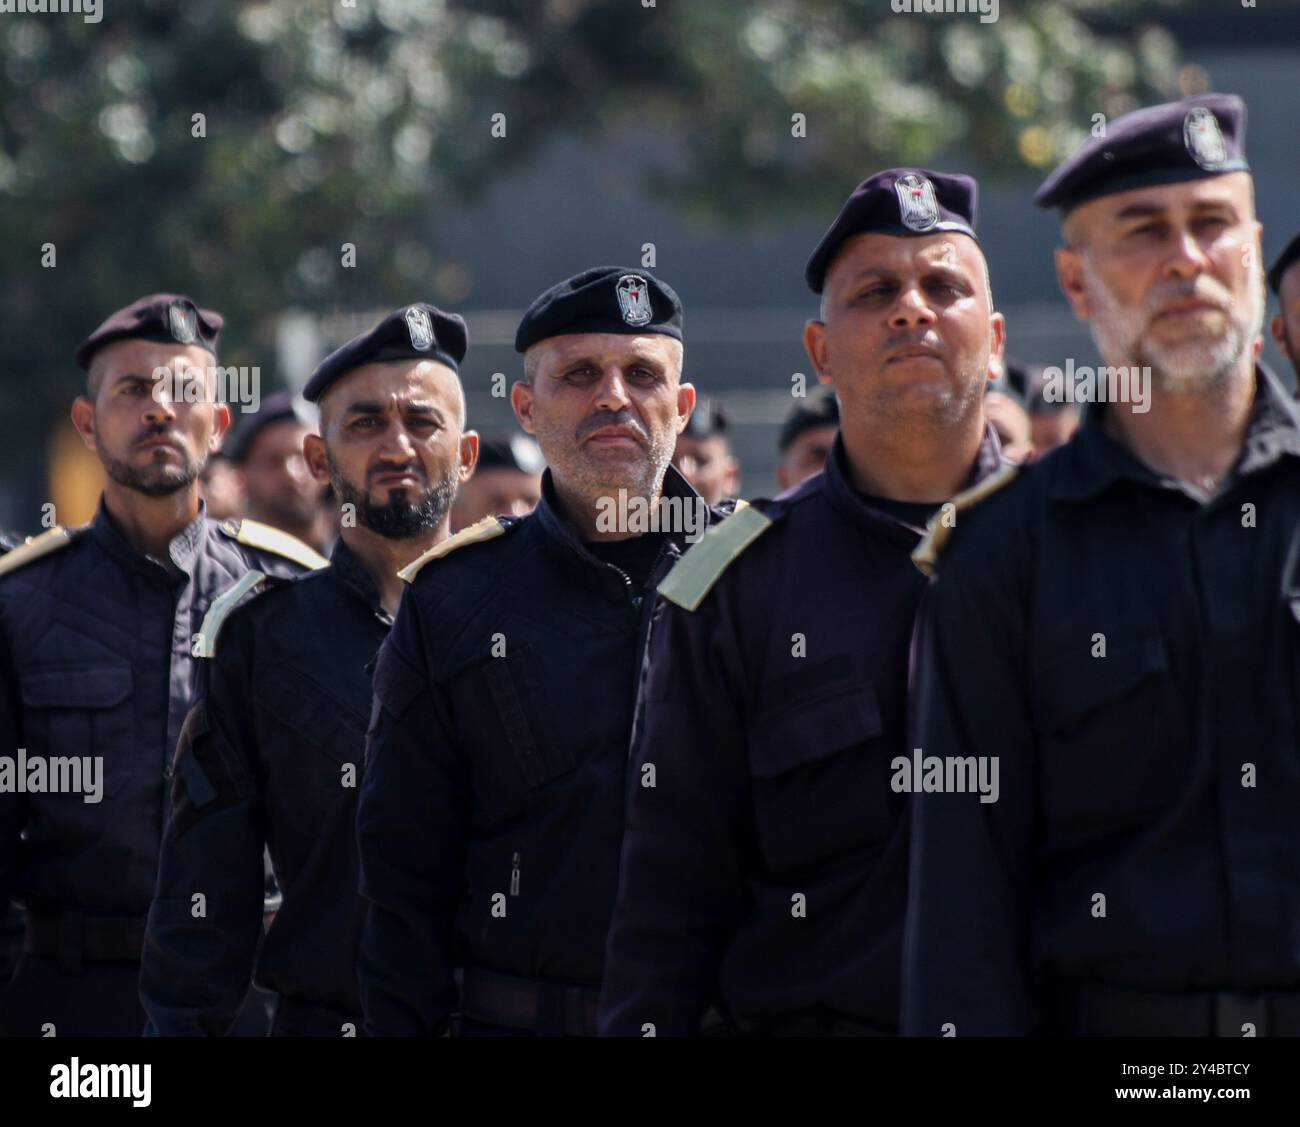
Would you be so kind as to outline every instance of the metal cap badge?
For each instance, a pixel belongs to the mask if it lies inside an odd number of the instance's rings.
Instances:
[[[926,231],[935,226],[940,218],[933,184],[927,178],[914,174],[909,174],[899,178],[894,185],[899,200],[900,218],[904,226],[913,231]]]
[[[1212,111],[1203,107],[1195,107],[1187,112],[1184,122],[1184,142],[1189,155],[1205,170],[1216,170],[1223,166],[1227,157],[1226,145],[1218,120]]]
[[[647,324],[654,318],[646,280],[640,276],[628,274],[619,278],[616,288],[621,314],[626,323],[633,326],[642,326]]]
[[[169,329],[172,337],[179,343],[187,345],[197,341],[197,319],[195,309],[186,303],[178,300],[171,303],[168,308]]]
[[[428,351],[434,345],[434,333],[431,319],[428,313],[417,306],[411,306],[405,312],[405,320],[408,331],[411,347],[418,351]]]

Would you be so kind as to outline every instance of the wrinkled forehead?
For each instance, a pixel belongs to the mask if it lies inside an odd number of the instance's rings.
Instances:
[[[1230,210],[1242,221],[1255,218],[1253,182],[1250,172],[1238,171],[1211,177],[1167,184],[1146,186],[1106,195],[1082,204],[1070,211],[1063,221],[1063,229],[1069,242],[1104,230],[1111,224],[1144,217],[1171,217],[1192,214],[1200,210]]]
[[[459,377],[447,364],[428,359],[403,359],[369,363],[349,371],[328,388],[321,400],[322,406],[329,405],[329,410],[344,410],[361,406],[383,410],[418,404],[447,408],[458,407],[460,395]]]
[[[614,363],[624,366],[637,360],[650,361],[667,368],[676,368],[680,363],[683,347],[681,342],[664,334],[583,333],[558,336],[539,342],[538,348],[543,372],[550,371],[581,361],[589,361],[601,367]]]
[[[968,236],[952,232],[937,232],[931,235],[903,237],[867,231],[854,236],[845,242],[828,275],[828,281],[844,282],[871,273],[910,273],[938,267],[944,267],[983,276],[986,271],[984,255],[978,244]]]
[[[179,374],[197,374],[215,365],[215,360],[209,352],[199,346],[134,339],[114,341],[98,350],[92,361],[92,368],[102,380],[102,386],[107,387],[123,378],[166,378]]]

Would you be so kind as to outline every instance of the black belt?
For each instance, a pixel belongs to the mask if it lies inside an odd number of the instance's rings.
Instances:
[[[466,966],[463,972],[461,987],[461,1015],[472,1021],[514,1029],[531,1031],[543,1036],[596,1036],[599,988],[518,977]]]
[[[82,973],[86,961],[105,960],[140,960],[144,943],[146,921],[144,917],[116,917],[86,916],[76,909],[49,912],[29,909],[26,913],[24,951],[39,956],[55,958],[65,973]]]
[[[336,1008],[278,994],[271,1029],[271,1036],[343,1037],[345,1025],[352,1024],[354,1036],[364,1037],[361,1014],[349,1014]]]
[[[1229,991],[1211,992],[1148,991],[1093,983],[1058,986],[1052,993],[1045,1011],[1047,1033],[1104,1036],[1154,1036],[1243,1037],[1253,1028],[1254,1035],[1300,1036],[1300,992],[1265,992],[1249,994]]]

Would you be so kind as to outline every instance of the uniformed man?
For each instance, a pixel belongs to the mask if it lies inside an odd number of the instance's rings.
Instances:
[[[540,498],[541,476],[546,465],[536,441],[525,434],[481,436],[478,459],[472,477],[458,490],[451,514],[451,528],[454,533],[489,516],[502,515],[521,517],[532,511]]]
[[[1296,376],[1300,381],[1300,234],[1296,234],[1275,261],[1268,273],[1268,283],[1279,302],[1279,309],[1271,323],[1271,331],[1279,349],[1291,364]]]
[[[906,753],[908,652],[914,612],[924,584],[909,558],[931,516],[947,498],[999,469],[998,443],[982,417],[984,386],[998,373],[1005,326],[993,307],[987,266],[975,233],[976,183],[966,176],[897,167],[871,176],[855,190],[809,260],[806,281],[822,300],[820,319],[809,321],[803,340],[813,366],[840,398],[840,428],[824,470],[775,500],[743,508],[704,538],[659,588],[667,601],[655,628],[633,756],[638,773],[631,792],[619,893],[609,941],[600,1024],[605,1034],[682,1035],[698,1032],[712,1002],[737,1030],[753,1035],[886,1034],[896,1031],[907,868],[905,798],[890,785],[893,759]]]
[[[195,637],[214,597],[252,568],[284,577],[326,564],[311,549],[281,532],[245,520],[217,524],[206,517],[198,492],[198,474],[229,424],[229,409],[209,394],[221,318],[181,295],[155,293],[109,316],[76,350],[76,361],[87,371],[87,393],[72,405],[73,422],[108,474],[98,513],[85,528],[54,528],[0,560],[0,771],[11,768],[10,786],[0,789],[0,904],[14,897],[27,909],[24,954],[0,1006],[0,1030],[14,1034],[140,1035],[144,1020],[138,997],[139,961],[165,810],[164,771],[192,698]]]
[[[673,457],[673,464],[707,503],[716,504],[727,498],[737,498],[740,488],[740,464],[732,450],[727,430],[727,416],[721,404],[711,399],[701,397],[685,428],[678,437]]]
[[[289,533],[318,550],[324,550],[332,537],[329,516],[325,511],[324,490],[309,471],[303,451],[305,437],[311,433],[315,422],[305,405],[289,392],[278,392],[263,399],[257,412],[245,418],[236,428],[227,446],[227,453],[240,474],[246,515]]]
[[[775,473],[781,491],[794,487],[822,470],[836,439],[840,423],[839,404],[833,389],[823,387],[816,389],[805,398],[797,399],[784,420],[778,438],[780,457]]]
[[[1257,1035],[1300,1032],[1300,883],[1296,882],[1300,657],[1300,414],[1274,376],[1254,362],[1265,308],[1258,224],[1244,151],[1245,109],[1239,97],[1207,94],[1121,116],[1055,169],[1035,201],[1062,210],[1064,246],[1056,252],[1059,282],[1076,315],[1089,322],[1103,363],[1121,373],[1070,444],[1025,468],[1013,486],[960,513],[917,558],[931,568],[948,533],[923,631],[917,746],[928,786],[917,802],[905,980],[905,1030],[915,1034]],[[966,761],[1000,780],[996,802],[949,784]]]
[[[489,518],[442,543],[402,573],[411,584],[374,672],[375,707],[358,814],[362,893],[370,905],[358,957],[361,998],[368,1028],[377,1034],[439,1035],[457,1009],[454,973],[463,968],[460,1033],[592,1034],[617,875],[633,705],[655,586],[692,539],[702,535],[712,512],[669,463],[677,436],[694,406],[694,388],[680,381],[682,308],[673,289],[644,271],[600,266],[547,289],[526,311],[515,337],[525,377],[512,388],[512,404],[522,427],[538,439],[548,464],[538,509],[523,519]]]
[[[329,569],[274,584],[250,571],[239,586],[262,591],[227,617],[225,611],[242,593],[236,587],[204,623],[204,656],[211,656],[206,691],[190,712],[177,753],[171,822],[163,843],[157,896],[150,911],[140,993],[152,1032],[162,1035],[219,1035],[228,1032],[255,966],[258,986],[279,994],[272,1034],[354,1035],[362,1026],[354,963],[362,913],[357,890],[355,803],[371,701],[370,666],[392,623],[403,585],[397,571],[449,536],[449,510],[456,487],[472,472],[478,436],[465,430],[465,401],[457,373],[468,344],[463,320],[427,304],[414,304],[397,310],[329,356],[310,378],[303,395],[320,406],[320,433],[305,437],[306,458],[316,482],[329,483],[356,519],[344,519]],[[259,950],[262,901],[261,859],[267,845],[284,898]],[[204,896],[204,912],[194,913],[194,894]]]

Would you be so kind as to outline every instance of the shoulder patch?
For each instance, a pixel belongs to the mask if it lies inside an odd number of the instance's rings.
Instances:
[[[445,556],[467,545],[488,540],[504,534],[513,524],[504,524],[496,516],[489,516],[461,530],[446,540],[429,549],[397,573],[400,579],[408,583],[412,582],[427,563]]]
[[[710,528],[700,540],[689,549],[656,589],[663,597],[689,611],[695,611],[730,563],[774,523],[772,519],[743,500],[739,500],[732,515]]]
[[[222,522],[219,527],[224,534],[247,546],[266,551],[289,559],[311,570],[319,570],[329,566],[329,560],[293,535],[256,520],[231,518]]]
[[[925,535],[912,554],[912,560],[919,570],[928,576],[934,576],[939,557],[955,527],[955,523],[944,523],[946,505],[935,512],[928,523]],[[976,505],[1011,482],[1017,475],[1019,467],[1012,464],[1004,464],[999,469],[970,488],[954,496],[948,504],[953,506],[953,515]]]
[[[69,545],[78,531],[71,531],[61,526],[55,526],[0,557],[0,576],[10,573],[44,556],[59,550]]]
[[[194,649],[194,657],[213,658],[216,652],[216,641],[222,625],[230,613],[245,595],[264,584],[268,577],[260,571],[250,569],[235,583],[213,599],[202,622]]]

